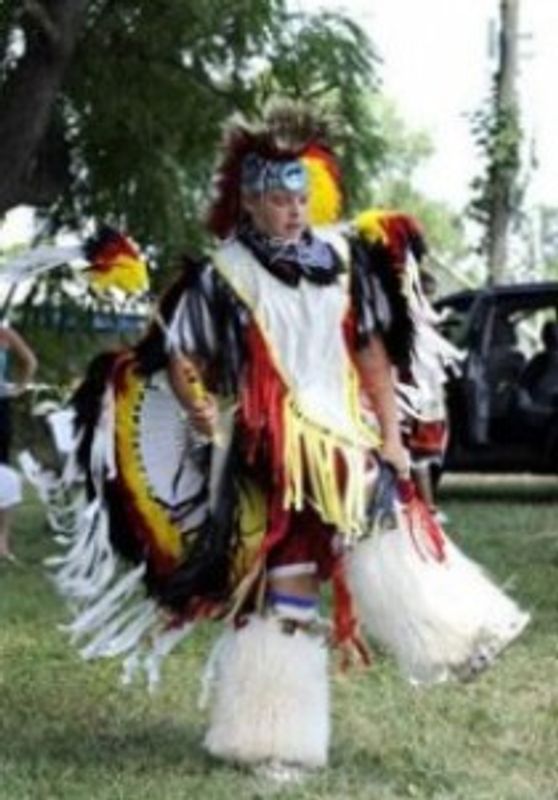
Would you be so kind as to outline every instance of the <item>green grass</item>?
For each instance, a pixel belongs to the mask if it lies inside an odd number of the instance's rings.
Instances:
[[[448,531],[462,548],[485,564],[500,581],[512,580],[514,595],[533,612],[534,623],[496,667],[474,684],[414,690],[399,678],[391,662],[378,656],[372,669],[334,677],[334,733],[330,767],[298,787],[273,789],[246,773],[212,762],[199,748],[204,721],[196,706],[199,676],[213,631],[201,631],[166,661],[161,689],[154,698],[138,687],[120,688],[117,663],[82,663],[57,626],[64,618],[64,611],[44,575],[40,562],[53,549],[36,504],[29,499],[20,510],[13,543],[22,560],[20,567],[0,564],[0,800],[181,800],[186,797],[213,800],[253,800],[264,797],[334,800],[394,800],[401,797],[435,800],[556,800],[558,794],[558,530],[556,522],[558,492],[547,486],[537,493],[530,486],[507,486],[504,492],[481,484],[471,487],[461,482],[446,489],[443,504],[451,519]]]

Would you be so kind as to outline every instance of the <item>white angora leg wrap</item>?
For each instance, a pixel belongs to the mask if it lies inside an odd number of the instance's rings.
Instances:
[[[521,633],[530,618],[483,571],[477,564],[463,554],[449,539],[445,539],[445,560],[440,562],[419,552],[408,531],[393,530],[360,542],[348,558],[348,572],[351,588],[363,623],[370,635],[395,656],[402,671],[413,683],[435,683],[454,677],[468,679],[491,664],[499,653]]]
[[[227,630],[216,645],[211,666],[213,688],[211,701],[210,724],[204,743],[207,750],[215,756],[242,763],[274,761],[314,768],[326,765],[329,736],[329,689],[327,671],[327,649],[322,637],[311,635],[298,629],[293,633],[284,633],[277,617],[253,615],[243,628]]]

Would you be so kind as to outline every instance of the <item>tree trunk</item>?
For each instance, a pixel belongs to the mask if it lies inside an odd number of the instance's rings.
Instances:
[[[510,223],[513,187],[516,177],[508,167],[504,168],[496,162],[492,170],[491,202],[489,211],[488,232],[488,282],[493,285],[500,283],[505,279],[508,251],[508,238]],[[496,94],[495,98],[497,119],[501,120],[508,115],[518,115],[516,86],[519,0],[500,0],[500,34],[499,63],[496,75]]]
[[[83,25],[89,0],[23,0],[22,25],[25,37],[25,51],[13,70],[8,75],[0,92],[0,215],[23,201],[32,204],[43,204],[52,201],[60,184],[60,176],[56,166],[52,179],[45,173],[45,159],[39,157],[52,119],[53,108]]]

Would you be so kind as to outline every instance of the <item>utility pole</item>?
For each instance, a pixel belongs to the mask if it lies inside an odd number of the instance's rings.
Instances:
[[[516,85],[518,61],[518,44],[519,0],[500,0],[499,60],[495,78],[494,117],[496,124],[493,132],[492,155],[488,176],[489,188],[488,224],[487,237],[488,261],[488,282],[493,285],[501,282],[505,277],[508,253],[508,237],[515,198],[514,190],[519,168],[519,111]]]

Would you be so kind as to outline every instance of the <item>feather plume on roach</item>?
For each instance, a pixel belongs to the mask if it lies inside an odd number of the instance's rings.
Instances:
[[[225,131],[221,148],[221,159],[217,166],[213,183],[214,199],[210,206],[207,218],[207,225],[210,231],[220,239],[224,239],[233,234],[242,214],[241,207],[241,178],[244,159],[251,153],[272,161],[288,161],[299,158],[308,171],[309,183],[309,211],[310,223],[314,225],[334,224],[341,218],[343,203],[343,193],[340,170],[332,148],[337,128],[335,120],[319,110],[308,109],[299,101],[280,99],[274,99],[267,105],[261,122],[253,122],[244,116],[234,115]]]

